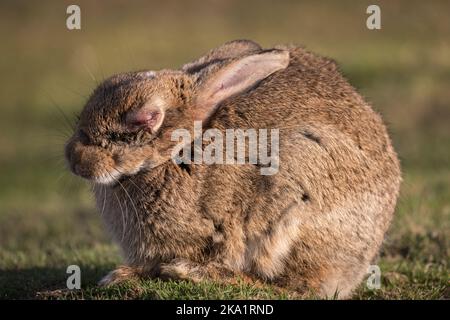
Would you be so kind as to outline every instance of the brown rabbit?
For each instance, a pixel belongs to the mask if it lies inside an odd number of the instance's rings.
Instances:
[[[376,256],[393,215],[401,179],[399,163],[382,120],[340,74],[335,63],[297,47],[278,47],[266,51],[253,42],[241,40],[227,43],[179,70],[169,70],[127,73],[111,77],[95,90],[82,112],[74,134],[66,145],[66,156],[72,172],[93,182],[97,204],[111,233],[122,249],[126,265],[111,272],[101,282],[104,286],[134,277],[159,277],[169,279],[232,281],[238,275],[255,280],[259,279],[298,292],[315,292],[324,297],[338,294],[342,298],[349,297],[352,291],[362,280],[371,262]],[[279,171],[274,175],[261,175],[261,164],[177,164],[172,159],[173,148],[179,143],[172,140],[172,132],[181,128],[192,130],[194,121],[202,121],[203,129],[215,128],[222,132],[228,129],[279,129]]]

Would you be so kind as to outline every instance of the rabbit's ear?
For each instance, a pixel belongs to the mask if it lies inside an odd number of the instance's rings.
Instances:
[[[282,50],[274,50],[263,53],[247,56],[232,62],[219,69],[211,74],[206,75],[206,79],[202,79],[195,101],[195,120],[205,120],[214,112],[219,103],[230,97],[245,91],[249,89],[270,75],[279,70],[285,69],[289,63],[289,52]]]
[[[262,50],[260,46],[256,43],[250,40],[235,40],[226,43],[210,51],[202,57],[192,62],[186,64],[182,67],[182,71],[189,73],[194,73],[198,72],[207,66],[211,63],[228,59],[232,59],[246,54],[255,53]]]

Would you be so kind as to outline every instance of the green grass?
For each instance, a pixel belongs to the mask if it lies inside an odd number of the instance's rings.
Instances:
[[[296,299],[295,295],[267,286],[255,286],[239,282],[234,286],[211,283],[194,284],[187,282],[137,281],[107,289],[98,288],[95,282],[121,262],[118,251],[106,235],[87,185],[69,174],[64,165],[61,148],[70,131],[58,108],[70,116],[77,112],[98,81],[113,73],[138,69],[176,67],[210,48],[230,39],[250,38],[266,46],[282,42],[302,43],[312,50],[336,59],[347,77],[384,116],[402,162],[404,179],[394,221],[385,241],[378,263],[382,272],[382,285],[380,290],[369,290],[363,282],[355,293],[354,299],[449,299],[450,197],[450,43],[450,21],[447,17],[449,6],[444,0],[431,3],[419,1],[381,2],[383,27],[381,31],[368,31],[365,27],[365,9],[371,1],[317,2],[239,2],[213,2],[209,7],[196,2],[189,5],[166,1],[159,3],[142,2],[126,6],[113,2],[107,6],[86,1],[78,1],[82,9],[82,31],[69,32],[65,28],[65,8],[69,3],[57,1],[37,4],[22,2],[0,3],[0,35],[3,40],[0,79],[1,110],[0,125],[0,298],[31,299]],[[64,290],[67,278],[66,267],[72,264],[80,265],[82,272],[82,290]]]
[[[167,282],[159,280],[143,280],[141,281],[132,281],[119,285],[108,288],[101,288],[92,286],[82,290],[59,290],[43,292],[38,294],[38,298],[49,299],[147,299],[170,299],[174,300],[195,299],[289,299],[287,294],[278,292],[271,287],[259,288],[247,284],[225,285],[209,282],[203,282],[199,284],[195,284],[185,281],[174,282],[174,281]]]

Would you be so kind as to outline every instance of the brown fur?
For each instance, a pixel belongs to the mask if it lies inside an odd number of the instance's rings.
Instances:
[[[199,100],[211,80],[225,68],[247,56],[266,52],[253,42],[239,41],[225,44],[178,71],[165,70],[154,73],[139,72],[117,75],[107,80],[95,90],[81,114],[76,132],[66,145],[66,156],[73,173],[94,181],[97,204],[111,233],[122,249],[126,265],[115,271],[103,280],[103,285],[136,276],[144,276],[177,279],[233,281],[235,275],[244,275],[300,292],[314,291],[323,296],[332,296],[337,290],[344,299],[360,283],[372,259],[376,256],[393,215],[401,181],[399,163],[382,120],[340,74],[335,63],[297,47],[278,47],[268,53],[288,52],[290,65],[267,76],[247,90],[234,94],[207,111]],[[169,141],[171,132],[179,128],[193,129],[192,119],[204,119],[203,129],[216,128],[222,131],[229,128],[280,128],[280,167],[277,175],[261,176],[258,165],[177,165],[170,160],[170,153],[176,142]],[[148,131],[128,132],[124,115],[153,99],[163,107],[165,114],[161,127],[155,132]]]

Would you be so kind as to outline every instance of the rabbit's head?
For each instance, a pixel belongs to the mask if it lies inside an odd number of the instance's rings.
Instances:
[[[286,68],[289,63],[289,52],[281,50],[261,50],[254,42],[244,41],[234,41],[226,44],[212,51],[197,61],[187,64],[180,70],[147,71],[121,74],[109,78],[94,91],[81,113],[73,135],[66,144],[65,155],[73,173],[99,184],[113,184],[124,176],[134,175],[143,170],[148,170],[170,160],[172,149],[177,142],[171,140],[171,135],[174,130],[181,128],[190,129],[193,125],[193,121],[208,121],[220,103],[230,97],[248,90],[276,71]]]

